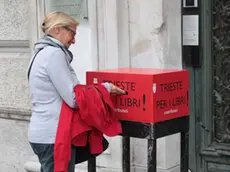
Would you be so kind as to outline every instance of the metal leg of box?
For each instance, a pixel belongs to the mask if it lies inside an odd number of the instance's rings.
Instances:
[[[130,172],[130,137],[126,136],[123,136],[122,139],[122,146],[123,144],[122,149],[122,164],[123,172]]]
[[[149,139],[148,142],[148,165],[147,169],[148,167],[147,171],[150,172],[157,172],[157,152],[156,148],[157,144],[157,140],[155,139]]]
[[[186,132],[182,132],[181,135],[181,172],[188,172],[188,166],[189,162],[188,153],[188,134]]]
[[[96,172],[96,158],[91,158],[93,159],[88,160],[88,172]]]

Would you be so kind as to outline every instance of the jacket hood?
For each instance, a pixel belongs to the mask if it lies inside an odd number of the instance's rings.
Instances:
[[[71,63],[73,59],[73,55],[60,41],[56,39],[51,36],[47,35],[44,36],[44,37],[38,40],[35,44],[35,52],[48,46],[51,46],[59,48],[65,53],[67,58],[69,62],[70,63]]]

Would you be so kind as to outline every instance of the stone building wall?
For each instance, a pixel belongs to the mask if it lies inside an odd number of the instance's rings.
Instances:
[[[80,25],[76,44],[70,48],[73,52],[75,56],[73,66],[79,76],[81,82],[85,84],[85,71],[90,70],[121,67],[164,68],[171,68],[178,69],[182,68],[181,61],[181,0],[88,0],[88,6],[89,20]],[[32,152],[27,141],[27,128],[30,117],[30,103],[27,84],[27,79],[26,72],[33,47],[33,43],[41,36],[39,26],[45,14],[44,5],[45,0],[5,0],[0,2],[0,95],[0,168],[5,172],[15,172],[22,171],[26,162],[26,168],[35,171],[39,169],[39,165],[36,158]],[[158,169],[163,172],[173,171],[177,172],[179,165],[180,146],[178,140],[179,134],[158,140]],[[121,149],[122,145],[121,141],[121,137],[109,138],[111,144],[107,152],[98,158],[98,166],[103,167],[104,171],[121,171],[122,158]],[[147,145],[145,140],[137,139],[132,139],[132,161],[133,171],[139,172],[146,171],[147,157],[146,153]],[[85,164],[82,164],[80,169],[85,169]]]

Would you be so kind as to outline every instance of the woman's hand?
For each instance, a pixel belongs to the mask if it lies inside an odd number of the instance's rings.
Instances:
[[[118,87],[111,83],[110,84],[111,90],[111,94],[117,94],[122,95],[126,94],[126,92]]]

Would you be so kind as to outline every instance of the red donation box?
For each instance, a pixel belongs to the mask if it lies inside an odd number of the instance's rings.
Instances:
[[[111,82],[127,92],[127,95],[111,95],[115,108],[116,114],[120,120],[126,120],[131,121],[152,123],[164,121],[185,116],[189,114],[189,74],[188,70],[147,69],[133,68],[118,68],[118,69],[95,71],[90,71],[86,73],[87,80],[87,84],[91,84],[107,82]]]

